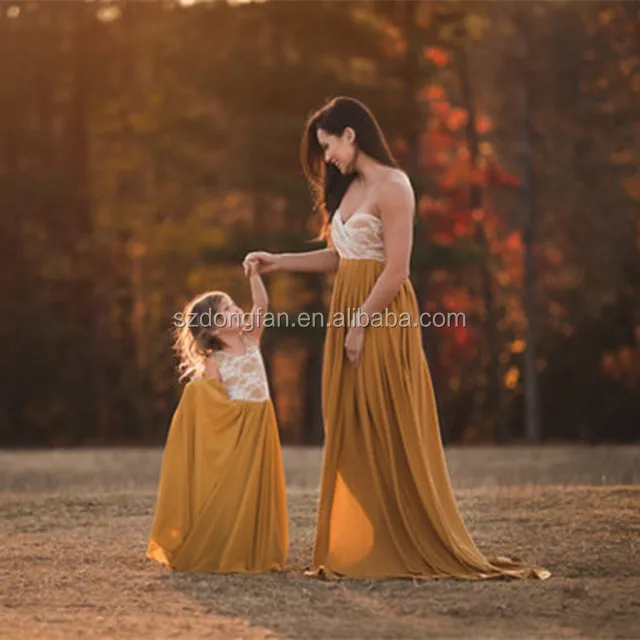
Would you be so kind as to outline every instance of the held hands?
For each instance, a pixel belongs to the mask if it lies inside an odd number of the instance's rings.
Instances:
[[[244,271],[247,276],[264,274],[275,271],[279,268],[278,260],[279,256],[271,253],[260,251],[255,251],[247,254],[243,262]]]
[[[257,262],[252,261],[248,262],[243,262],[243,267],[245,276],[250,277],[254,276],[259,275],[257,269]]]
[[[244,259],[243,264],[244,271],[246,276],[259,275],[276,271],[280,268],[280,255],[261,251],[255,251],[247,254]],[[349,327],[346,335],[345,342],[345,350],[347,358],[352,364],[357,366],[360,362],[364,343],[364,326],[356,326]]]

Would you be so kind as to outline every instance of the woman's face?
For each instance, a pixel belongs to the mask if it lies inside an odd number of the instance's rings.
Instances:
[[[317,136],[318,142],[324,154],[324,159],[327,164],[332,164],[338,168],[342,174],[347,174],[353,172],[354,168],[356,154],[355,133],[351,128],[347,127],[344,131],[341,136],[330,134],[320,128],[317,131]]]

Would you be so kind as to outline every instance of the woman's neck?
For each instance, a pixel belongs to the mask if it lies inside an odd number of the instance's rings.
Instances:
[[[359,151],[354,168],[357,174],[357,178],[366,186],[376,181],[389,171],[390,168],[378,162],[369,156]]]

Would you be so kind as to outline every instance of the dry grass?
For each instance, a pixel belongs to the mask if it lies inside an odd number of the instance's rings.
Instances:
[[[555,575],[548,581],[466,583],[462,582],[361,581],[323,582],[300,575],[310,561],[321,455],[319,450],[287,449],[285,453],[292,540],[288,569],[283,573],[252,577],[172,574],[143,558],[154,505],[161,450],[0,452],[0,615],[0,638],[252,638],[422,638],[429,637],[524,638],[640,638],[640,565],[638,553],[640,500],[640,448],[556,448],[452,449],[446,452],[462,512],[480,547],[488,553],[513,553],[549,568]]]

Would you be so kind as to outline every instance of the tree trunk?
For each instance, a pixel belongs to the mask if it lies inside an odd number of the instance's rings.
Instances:
[[[94,433],[98,421],[97,410],[97,370],[100,365],[99,346],[96,342],[96,310],[94,303],[96,275],[93,270],[94,257],[89,248],[93,235],[93,221],[90,191],[90,168],[89,129],[90,113],[89,98],[90,94],[88,57],[89,51],[87,44],[93,9],[84,3],[74,6],[73,25],[74,29],[73,58],[70,62],[75,78],[75,93],[70,110],[70,182],[75,189],[73,207],[76,219],[69,226],[70,239],[69,247],[79,254],[79,262],[85,267],[79,271],[75,285],[75,292],[70,305],[85,330],[86,341],[79,345],[82,351],[77,354],[78,362],[85,361],[85,374],[88,379],[82,381],[85,391],[79,413],[75,417],[74,440],[82,441],[88,428]]]
[[[17,42],[30,36],[35,45],[37,35],[25,34],[24,22],[14,27],[4,8],[0,15],[0,81],[3,86],[12,88],[1,93],[0,102],[4,116],[0,125],[0,166],[4,170],[0,175],[0,207],[2,213],[0,220],[0,246],[4,256],[11,256],[7,269],[0,277],[2,285],[2,300],[15,302],[7,305],[0,321],[0,336],[2,340],[5,365],[0,376],[2,407],[0,411],[0,433],[4,441],[13,444],[24,443],[22,414],[27,401],[22,378],[27,372],[14,367],[23,361],[24,340],[14,335],[15,327],[20,327],[20,308],[22,304],[14,301],[28,301],[33,294],[28,281],[30,274],[23,247],[23,222],[26,218],[23,209],[25,205],[21,190],[24,180],[19,171],[20,143],[19,134],[25,125],[21,118],[25,111],[20,106],[26,95],[25,85],[26,79],[20,68],[25,61],[16,59]]]
[[[541,438],[538,403],[538,385],[536,361],[536,321],[535,298],[534,242],[535,224],[537,216],[537,207],[535,185],[533,103],[533,81],[530,64],[531,58],[531,39],[526,10],[519,9],[516,14],[519,38],[519,59],[522,74],[521,95],[522,140],[521,145],[522,183],[524,266],[523,299],[526,322],[526,346],[524,357],[525,413],[525,436],[528,443],[539,443]]]
[[[401,12],[400,22],[405,36],[406,48],[402,73],[405,113],[404,139],[407,145],[407,153],[405,167],[414,187],[416,203],[419,203],[423,190],[423,179],[421,170],[420,147],[420,137],[422,132],[424,117],[418,101],[418,95],[423,83],[421,66],[422,50],[422,35],[418,22],[420,2],[408,1],[398,5]],[[429,297],[429,273],[425,267],[413,274],[417,296],[423,309],[422,302]],[[422,327],[422,339],[424,349],[430,361],[437,359],[437,345],[429,327]]]
[[[507,440],[504,417],[500,410],[502,390],[501,369],[499,362],[498,310],[496,306],[493,289],[494,285],[490,263],[491,257],[483,220],[476,223],[475,242],[482,250],[484,257],[481,263],[481,286],[485,313],[484,322],[482,363],[487,382],[478,409],[481,435],[488,439],[496,438],[498,442],[503,443]],[[466,137],[470,156],[470,164],[473,170],[477,168],[479,152],[479,138],[477,130],[477,112],[467,51],[467,33],[463,26],[460,36],[461,40],[457,48],[458,68],[461,80],[463,105],[467,111]],[[483,187],[472,180],[470,185],[469,206],[472,211],[484,206]]]

